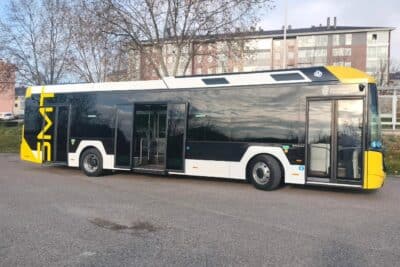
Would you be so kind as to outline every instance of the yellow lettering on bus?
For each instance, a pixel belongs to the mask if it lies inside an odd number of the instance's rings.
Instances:
[[[45,121],[45,125],[41,132],[37,135],[37,139],[40,140],[51,140],[51,135],[46,135],[45,133],[49,130],[52,125],[52,122],[47,114],[53,112],[53,108],[51,107],[41,107],[40,106],[39,111]]]
[[[46,98],[52,98],[54,97],[54,93],[45,93],[44,91],[44,87],[43,87],[41,92],[40,99],[39,104],[40,102],[39,112],[44,120],[45,123],[43,128],[37,136],[37,152],[42,162],[43,160],[44,155],[46,155],[46,161],[51,161],[51,142],[48,142],[49,139],[50,141],[52,138],[51,134],[46,134],[53,124],[53,123],[48,115],[48,114],[53,112],[55,108],[51,107],[45,107],[44,104]]]

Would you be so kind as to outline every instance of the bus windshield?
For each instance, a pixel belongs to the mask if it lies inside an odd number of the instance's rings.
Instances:
[[[370,84],[369,87],[369,119],[368,117],[369,125],[369,132],[368,145],[369,149],[379,150],[382,149],[381,132],[381,123],[379,114],[378,99],[378,95],[377,88],[375,84]]]

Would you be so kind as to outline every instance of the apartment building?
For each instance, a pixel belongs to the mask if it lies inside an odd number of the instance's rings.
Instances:
[[[331,21],[328,17],[326,25],[312,26],[308,28],[293,28],[288,25],[286,42],[283,29],[269,31],[252,29],[246,32],[237,32],[233,34],[217,36],[202,36],[182,51],[181,61],[179,65],[177,75],[215,74],[219,73],[281,69],[285,67],[284,62],[285,44],[286,46],[286,68],[292,68],[322,65],[338,65],[351,66],[367,72],[377,78],[380,83],[387,83],[389,75],[390,41],[390,34],[396,28],[388,27],[374,27],[338,26],[335,18]],[[131,64],[128,71],[131,79],[137,79],[146,80],[159,78],[154,68],[150,65],[148,60],[136,51],[131,56]],[[174,64],[174,43],[166,44],[164,49],[165,61],[170,73]]]

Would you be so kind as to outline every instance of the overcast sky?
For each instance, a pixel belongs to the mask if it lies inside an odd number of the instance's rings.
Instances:
[[[363,0],[326,0],[322,1],[314,0],[288,0],[288,22],[293,28],[306,27],[313,25],[317,26],[321,23],[326,26],[326,18],[336,16],[338,21],[338,25],[343,26],[376,26],[393,27],[398,28],[392,34],[391,52],[392,58],[400,62],[400,0],[371,0],[367,1]],[[264,30],[273,29],[280,29],[284,23],[284,0],[274,0],[275,8],[267,12],[260,24]]]
[[[325,25],[327,16],[333,17],[336,16],[338,20],[338,25],[345,26],[383,26],[398,28],[392,32],[391,57],[400,64],[400,0],[331,0],[288,0],[288,23],[294,28],[316,26],[321,23]],[[260,24],[264,30],[280,29],[284,23],[284,0],[274,0],[275,8],[266,12]],[[5,4],[10,0],[0,0],[0,15],[5,14]]]

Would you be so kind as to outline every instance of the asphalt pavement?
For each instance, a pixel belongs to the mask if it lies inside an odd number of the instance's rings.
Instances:
[[[58,167],[44,167],[20,161],[16,155],[0,153],[0,266],[400,266],[400,178],[389,177],[381,190],[369,192],[354,190],[317,187],[289,186],[270,192],[257,190],[247,183],[228,180],[187,177],[168,177],[118,173],[99,178],[88,178],[77,169]]]

